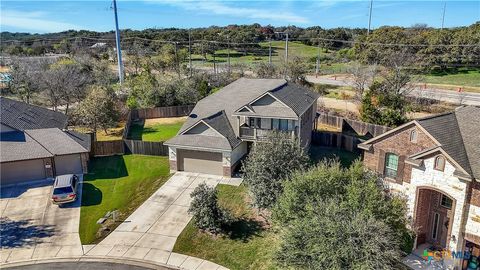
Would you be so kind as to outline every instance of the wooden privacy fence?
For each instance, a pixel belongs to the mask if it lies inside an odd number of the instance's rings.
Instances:
[[[352,152],[360,152],[357,146],[364,141],[357,137],[343,134],[342,133],[313,131],[312,135],[312,143],[320,146],[331,147],[343,149]]]
[[[368,133],[375,137],[380,135],[392,129],[392,128],[386,126],[378,125],[350,119],[345,118],[333,115],[322,113],[320,113],[316,123],[335,127],[339,129],[344,132],[351,130],[360,135],[365,135]]]
[[[178,106],[160,107],[150,108],[136,109],[131,111],[131,119],[150,119],[154,118],[173,117],[186,116],[190,114],[194,107],[194,105],[181,105],[183,106]]]
[[[93,156],[106,156],[119,155],[123,155],[125,152],[124,141],[122,140],[115,140],[111,141],[94,141],[92,145],[93,146],[92,148]]]
[[[168,154],[168,146],[164,145],[163,142],[154,142],[135,140],[124,140],[125,147],[125,151],[126,153],[137,154],[148,155],[163,156],[167,156]]]

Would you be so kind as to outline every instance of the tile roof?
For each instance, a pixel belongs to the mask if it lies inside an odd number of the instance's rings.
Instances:
[[[232,150],[241,142],[236,136],[232,127],[237,125],[236,118],[233,113],[267,92],[269,92],[276,98],[288,106],[299,116],[318,98],[317,94],[313,93],[308,90],[296,85],[289,83],[283,79],[252,79],[242,78],[224,87],[215,93],[199,101],[180,130],[178,134],[180,134],[202,120],[203,120],[224,136],[227,140]],[[178,136],[166,142],[169,144],[181,144],[190,137],[183,137],[184,135],[176,135]],[[204,144],[204,140],[196,138],[197,146],[208,148]],[[271,111],[261,111],[266,114]],[[190,141],[188,146],[193,146]],[[206,136],[204,135],[195,135],[198,136]],[[176,138],[181,136],[183,138]]]
[[[480,116],[480,108],[473,106],[469,106],[459,108],[453,112],[425,118],[416,121],[432,136],[440,143],[445,152],[453,158],[465,171],[476,179],[480,179],[480,126],[479,122]]]
[[[15,129],[22,131],[28,129],[55,128],[64,129],[67,124],[67,116],[62,113],[53,111],[48,109],[3,97],[0,97],[0,101],[1,115],[0,119],[1,123]]]

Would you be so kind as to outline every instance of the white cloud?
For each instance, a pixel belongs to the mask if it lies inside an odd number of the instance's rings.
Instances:
[[[211,14],[220,15],[224,15],[254,19],[262,19],[274,21],[281,21],[287,23],[297,23],[304,24],[310,22],[307,18],[288,12],[275,10],[275,2],[272,2],[272,8],[266,9],[250,8],[227,5],[225,2],[208,0],[204,1],[187,1],[165,0],[160,0],[156,1],[148,1],[151,2],[156,2],[164,4],[167,4],[185,9],[191,11],[207,12]],[[249,2],[246,1],[242,3]]]
[[[43,32],[57,32],[67,30],[78,30],[82,28],[74,24],[64,22],[54,21],[47,18],[48,14],[44,12],[38,11],[28,12],[13,10],[2,10],[1,13],[0,25],[3,27],[6,26],[22,29]]]

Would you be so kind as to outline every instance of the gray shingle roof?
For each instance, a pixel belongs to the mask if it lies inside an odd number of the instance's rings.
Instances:
[[[67,118],[63,113],[57,112],[41,107],[10,99],[4,97],[0,97],[0,101],[1,115],[0,119],[1,123],[13,128],[21,131],[29,129],[54,128],[64,129],[67,124]]]
[[[88,152],[89,150],[83,147],[68,135],[59,129],[57,128],[51,128],[47,129],[40,129],[20,131],[7,132],[0,135],[0,162],[6,162],[51,157],[55,155],[62,155]]]
[[[54,155],[62,155],[87,152],[89,151],[83,147],[69,136],[59,129],[57,128],[50,128],[48,129],[42,129],[26,130],[25,132],[44,147],[51,153]]]
[[[467,107],[463,107],[456,110],[455,114],[458,124],[463,140],[464,146],[466,153],[473,175],[476,179],[480,179],[480,107],[468,106]]]
[[[34,159],[50,157],[53,155],[40,144],[32,138],[23,132],[19,131],[0,133],[0,162],[6,162],[22,160]]]
[[[441,144],[441,146],[465,171],[476,179],[480,179],[480,126],[479,122],[480,116],[480,108],[473,106],[469,106],[460,108],[453,112],[417,120],[420,125]]]
[[[288,83],[283,79],[251,79],[241,78],[223,88],[217,92],[199,101],[180,130],[178,134],[180,134],[194,125],[202,119],[225,137],[230,145],[230,149],[234,148],[241,142],[236,136],[232,127],[236,125],[236,118],[233,113],[267,92],[269,92],[292,109],[299,117],[318,97],[317,95],[304,88]],[[176,135],[178,136],[166,142],[167,144],[186,145],[193,146],[191,142],[186,142],[193,135]],[[195,146],[203,147],[207,148],[204,140],[199,138],[195,138]],[[204,137],[206,135],[194,135]]]
[[[209,136],[194,134],[184,134],[182,135],[178,135],[168,141],[168,145],[177,146],[177,145],[195,147],[208,149],[229,150],[233,150],[230,144],[226,138],[217,136]]]

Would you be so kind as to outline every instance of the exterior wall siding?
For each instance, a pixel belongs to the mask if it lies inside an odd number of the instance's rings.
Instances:
[[[314,103],[301,117],[300,122],[301,120],[300,126],[301,130],[299,132],[299,138],[301,145],[307,148],[308,148],[311,143],[311,139],[313,127],[315,119],[316,108],[316,104]]]

